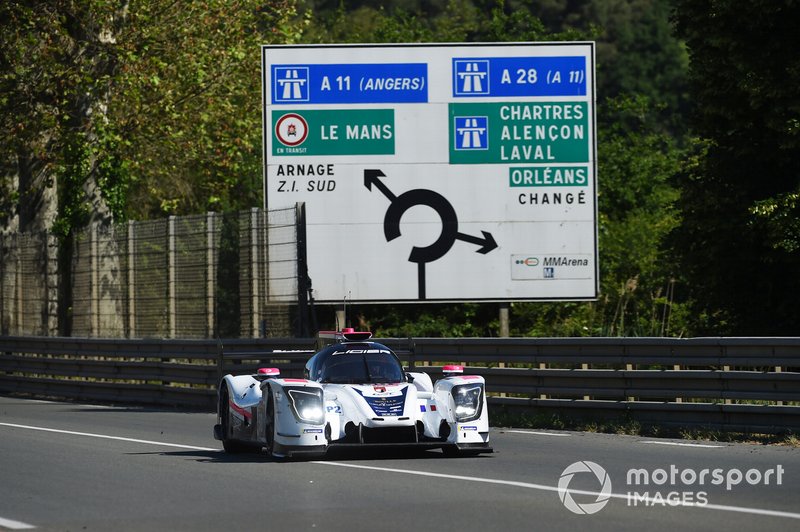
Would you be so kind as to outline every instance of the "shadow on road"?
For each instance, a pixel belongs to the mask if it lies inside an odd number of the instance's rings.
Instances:
[[[360,449],[340,449],[332,448],[324,457],[313,459],[304,458],[286,459],[273,457],[264,452],[237,453],[233,454],[222,451],[192,450],[170,451],[139,453],[129,453],[137,455],[154,455],[189,458],[204,463],[272,463],[305,462],[317,460],[348,462],[363,461],[418,460],[437,459],[444,460],[459,459],[463,460],[472,459],[486,459],[487,455],[446,457],[440,450],[396,449],[389,448],[377,449],[366,448]]]

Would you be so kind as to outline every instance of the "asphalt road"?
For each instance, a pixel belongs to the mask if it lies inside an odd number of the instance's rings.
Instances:
[[[444,458],[438,450],[415,454],[348,452],[317,461],[279,462],[258,454],[227,456],[211,435],[215,416],[210,414],[34,401],[0,396],[0,530],[25,529],[65,531],[186,530],[554,530],[741,530],[783,530],[800,528],[800,448],[738,444],[689,445],[684,441],[570,432],[491,429],[494,454],[467,458]],[[560,480],[565,497],[563,503],[558,490]]]

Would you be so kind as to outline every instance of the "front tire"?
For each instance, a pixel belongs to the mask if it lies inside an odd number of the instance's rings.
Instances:
[[[271,388],[268,387],[265,391],[268,395],[265,420],[265,440],[266,444],[265,448],[267,453],[271,456],[275,457],[274,452],[275,419],[274,406],[274,402],[271,391]]]
[[[223,449],[230,454],[239,454],[250,450],[246,445],[236,440],[232,439],[232,428],[230,418],[229,396],[228,395],[227,387],[226,385],[224,391],[221,397],[220,405],[220,409],[222,440]]]

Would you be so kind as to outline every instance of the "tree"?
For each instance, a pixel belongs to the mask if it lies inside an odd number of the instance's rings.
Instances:
[[[54,227],[63,235],[92,221],[256,205],[260,187],[260,93],[258,44],[297,40],[303,25],[291,0],[264,4],[255,0],[163,2],[153,0],[7,1],[0,6],[0,84],[0,147],[7,195],[0,207],[7,223],[16,217],[19,229]]]
[[[669,19],[671,0],[508,0],[512,6],[529,10],[539,16],[547,29],[552,32],[579,31],[597,41],[597,91],[600,99],[637,95],[645,96],[653,105],[649,119],[666,128],[679,139],[685,128],[684,116],[688,108],[687,81],[688,56],[683,45],[673,34],[673,29]]]
[[[20,230],[49,228],[57,219],[68,224],[92,217],[105,218],[110,214],[107,203],[98,190],[97,169],[105,163],[97,148],[105,142],[101,130],[107,127],[105,120],[111,82],[117,67],[114,43],[120,24],[124,24],[127,3],[98,0],[90,2],[5,2],[0,9],[0,28],[2,83],[0,104],[2,157],[7,178],[16,182],[17,226]],[[13,215],[10,208],[4,214]]]
[[[682,193],[680,203],[683,222],[675,234],[675,254],[686,277],[690,281],[694,312],[700,319],[700,333],[752,335],[795,334],[800,312],[797,302],[800,295],[800,252],[796,245],[798,221],[797,198],[800,182],[800,59],[793,52],[800,44],[795,22],[800,18],[800,5],[791,1],[762,1],[743,3],[720,0],[690,1],[675,1],[675,19],[679,35],[686,39],[691,61],[690,75],[693,110],[690,123],[704,144],[678,181]]]
[[[125,96],[114,117],[127,141],[121,151],[128,162],[131,182],[127,211],[130,216],[146,217],[248,208],[261,205],[261,90],[259,45],[296,42],[306,24],[297,14],[293,0],[275,2],[214,0],[173,3],[166,10],[161,2],[150,2],[131,13],[131,38],[125,47],[127,61],[125,75],[120,81],[120,92]]]
[[[258,45],[267,42],[287,42],[298,38],[302,27],[291,0],[263,4],[255,0],[163,2],[152,0],[27,0],[0,3],[0,170],[4,170],[0,188],[5,191],[0,207],[3,224],[19,230],[50,229],[60,236],[59,261],[61,278],[69,281],[74,232],[94,222],[122,221],[127,215],[135,218],[257,205],[260,188],[260,94]],[[71,283],[60,282],[61,334],[70,333]],[[120,268],[114,263],[102,265],[105,286],[119,283]]]

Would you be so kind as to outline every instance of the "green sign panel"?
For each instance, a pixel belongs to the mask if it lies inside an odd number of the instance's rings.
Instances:
[[[395,151],[394,109],[353,109],[341,110],[272,110],[272,155],[291,156],[366,155],[393,155]]]
[[[543,165],[545,166],[527,167],[509,167],[509,187],[587,187],[589,182],[590,170],[589,166],[563,166]]]
[[[587,102],[518,102],[514,103],[449,103],[449,163],[454,164],[577,163],[590,163],[590,118]]]

